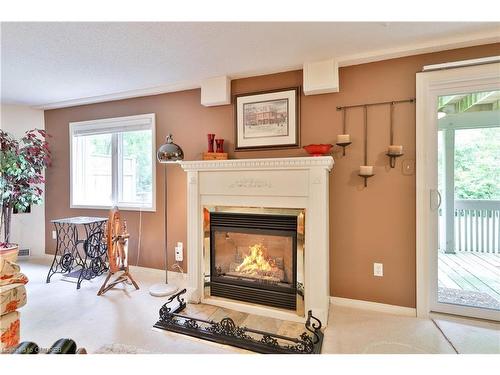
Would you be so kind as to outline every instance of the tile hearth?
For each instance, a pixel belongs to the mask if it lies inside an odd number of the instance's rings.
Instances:
[[[184,315],[208,320],[219,321],[224,318],[227,317],[231,318],[238,326],[243,326],[254,329],[257,329],[273,333],[295,337],[304,331],[304,325],[301,323],[293,322],[267,317],[244,313],[238,311],[205,304],[196,304],[188,303],[187,307],[182,311],[181,315]]]

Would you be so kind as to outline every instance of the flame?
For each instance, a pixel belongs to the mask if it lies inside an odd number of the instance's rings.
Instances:
[[[277,268],[272,259],[271,262],[264,256],[265,252],[265,247],[261,244],[257,244],[249,247],[250,250],[248,255],[244,259],[240,265],[236,267],[236,271],[242,273],[250,274],[270,272]]]

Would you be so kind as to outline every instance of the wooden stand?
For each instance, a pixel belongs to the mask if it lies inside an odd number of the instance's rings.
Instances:
[[[228,158],[228,154],[226,153],[208,152],[204,152],[203,155],[203,160],[227,160]]]
[[[118,284],[124,282],[128,283],[132,283],[138,291],[139,287],[129,272],[128,267],[127,268],[119,271],[115,273],[110,271],[107,276],[103,284],[97,294],[99,296],[103,294],[114,287]],[[110,282],[111,277],[121,272],[121,274],[112,281]]]
[[[131,283],[138,291],[139,287],[129,272],[128,261],[128,239],[130,236],[127,230],[126,222],[121,223],[120,216],[118,209],[115,207],[110,212],[106,230],[106,238],[109,262],[109,272],[103,284],[97,294],[99,296],[111,289],[118,284],[124,282]],[[113,281],[109,282],[112,276],[118,275]]]

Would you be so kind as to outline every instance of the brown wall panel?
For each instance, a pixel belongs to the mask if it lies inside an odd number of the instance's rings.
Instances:
[[[332,295],[404,306],[415,307],[415,175],[403,175],[401,168],[402,159],[415,160],[415,105],[403,104],[395,108],[395,137],[397,144],[404,144],[405,156],[398,159],[396,169],[389,169],[385,151],[389,141],[388,107],[369,108],[369,163],[376,166],[376,176],[370,179],[368,188],[363,188],[362,179],[357,176],[359,165],[363,164],[362,109],[355,109],[348,112],[348,131],[354,141],[343,158],[339,150],[334,151],[335,165],[330,180],[330,282]],[[187,160],[199,159],[206,148],[206,134],[212,132],[225,139],[225,146],[231,158],[252,158],[305,156],[303,149],[234,152],[234,126],[233,109],[231,105],[206,108],[200,105],[200,89],[45,111],[45,127],[52,136],[50,141],[54,158],[52,167],[47,170],[46,199],[46,253],[53,253],[56,244],[51,238],[51,219],[81,215],[108,215],[104,210],[69,209],[69,122],[156,112],[157,146],[162,143],[167,133],[173,133],[175,142],[182,146]],[[415,96],[415,75],[423,65],[498,55],[500,44],[487,45],[414,56],[340,68],[340,93],[301,97],[301,144],[335,142],[336,135],[342,132],[341,113],[336,110],[336,106],[411,98]],[[142,235],[139,266],[162,268],[164,243],[163,196],[164,179],[163,166],[157,164],[157,213],[142,212]],[[168,165],[168,228],[169,264],[173,263],[173,247],[178,240],[186,243],[186,177],[179,165]],[[302,85],[302,71],[293,71],[277,74],[240,79],[232,81],[232,94],[236,94]],[[128,221],[131,235],[130,250],[131,264],[136,264],[140,212],[122,211],[123,215]],[[373,277],[372,262],[384,263],[384,278]]]

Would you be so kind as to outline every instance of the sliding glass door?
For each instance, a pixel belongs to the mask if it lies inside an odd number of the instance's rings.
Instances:
[[[437,134],[437,158],[438,208],[434,213],[438,215],[437,244],[432,261],[436,272],[432,273],[431,309],[435,311],[493,319],[500,316],[500,90],[495,90],[457,93],[450,95],[441,95],[437,97]]]
[[[457,68],[430,67],[427,71],[417,73],[416,154],[417,171],[416,175],[417,271],[417,317],[427,317],[432,311],[500,321],[500,62],[490,62]]]

